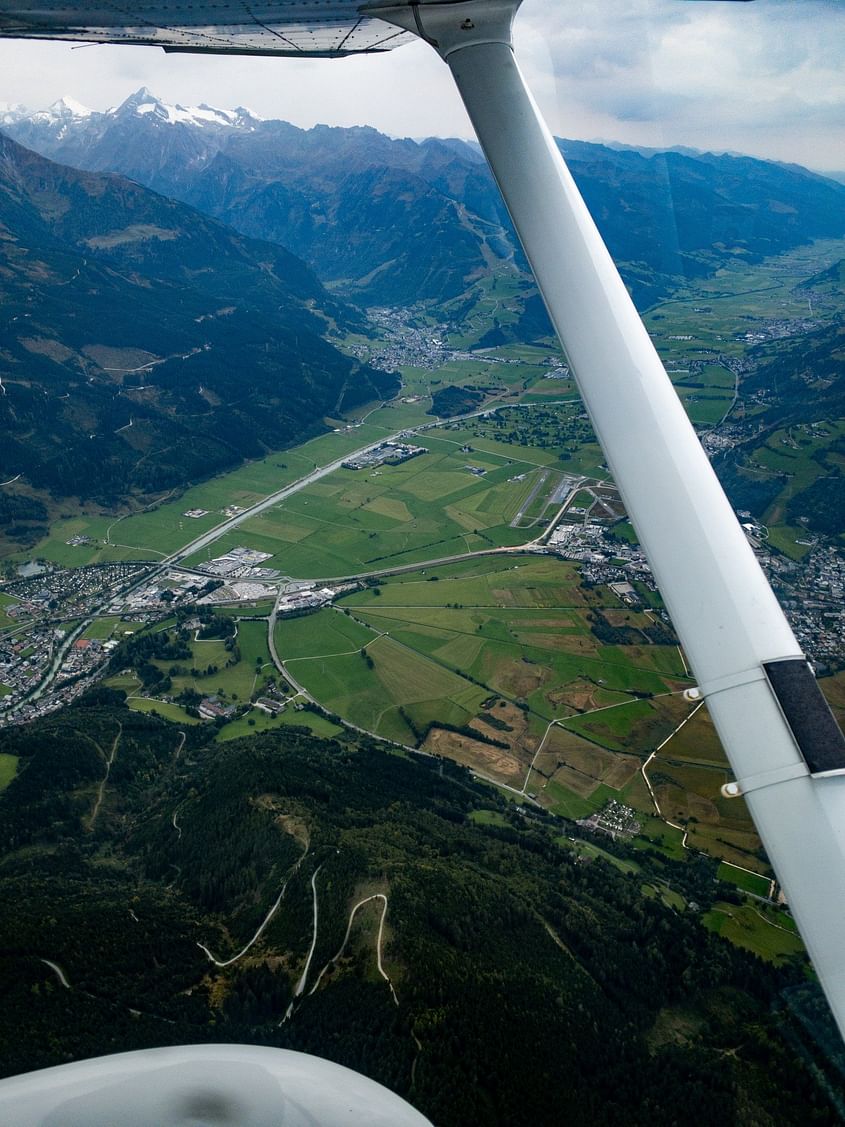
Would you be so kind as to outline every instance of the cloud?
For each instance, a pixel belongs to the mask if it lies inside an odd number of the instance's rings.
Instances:
[[[710,0],[525,0],[516,21],[516,46],[521,65],[555,133],[584,140],[602,137],[634,144],[676,144],[741,151],[833,169],[845,169],[845,2],[834,0],[756,0],[754,4],[720,3]],[[305,127],[321,122],[343,125],[370,124],[395,136],[471,135],[470,126],[445,66],[425,44],[414,44],[384,56],[332,61],[166,55],[156,49],[135,47],[71,47],[67,44],[0,41],[0,100],[40,108],[66,93],[98,110],[121,101],[143,84],[168,101],[191,105],[204,101],[223,106],[246,105],[265,117],[281,117]]]
[[[555,22],[528,0],[523,43],[535,69],[554,78],[554,102],[550,101],[547,80],[545,110],[562,127],[600,121],[608,136],[634,143],[668,143],[736,149],[833,168],[845,168],[845,6],[837,0],[759,0],[754,5],[672,0],[613,0],[601,4],[577,0],[560,7]],[[821,151],[818,146],[819,133],[831,130]]]

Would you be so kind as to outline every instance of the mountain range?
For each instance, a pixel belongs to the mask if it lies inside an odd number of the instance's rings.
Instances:
[[[328,294],[307,266],[277,245],[246,238],[191,209],[118,176],[76,171],[49,161],[0,134],[0,382],[0,424],[4,433],[0,462],[2,479],[21,474],[36,488],[111,503],[131,493],[170,489],[324,429],[322,416],[394,388],[394,378],[356,363],[323,339],[329,332],[366,328],[359,315]]]
[[[348,359],[324,339],[328,332],[366,329],[366,317],[345,301],[367,305],[428,303],[456,326],[470,321],[490,276],[511,278],[502,291],[510,316],[473,318],[479,345],[543,338],[551,329],[517,247],[501,199],[477,145],[457,140],[394,140],[368,128],[302,130],[248,111],[167,105],[143,88],[111,111],[96,113],[67,98],[38,113],[0,107],[4,136],[0,138],[0,287],[5,319],[0,335],[0,418],[6,437],[0,455],[2,480],[18,475],[36,489],[111,504],[129,496],[175,488],[318,430],[324,417],[395,388],[394,378]],[[845,235],[845,186],[798,168],[739,157],[685,152],[650,153],[563,140],[560,145],[639,305],[644,306],[673,291],[685,278],[711,273],[730,260],[755,261],[820,237]],[[0,512],[0,522],[32,534],[18,502]]]
[[[82,169],[117,172],[218,219],[247,236],[279,243],[309,263],[323,282],[365,306],[456,299],[492,270],[511,272],[530,297],[531,285],[499,192],[477,146],[456,139],[394,140],[368,127],[299,129],[283,121],[263,121],[250,111],[167,105],[143,87],[113,110],[95,113],[67,99],[34,114],[8,109],[1,124],[12,137],[44,155]],[[752,261],[818,238],[845,235],[845,186],[800,168],[742,157],[675,151],[656,154],[561,139],[559,146],[640,308],[661,298],[685,278],[708,274],[735,256]]]

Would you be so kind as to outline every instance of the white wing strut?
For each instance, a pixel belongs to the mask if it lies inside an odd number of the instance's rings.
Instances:
[[[794,636],[715,475],[610,256],[523,79],[511,50],[510,24],[521,0],[424,0],[420,4],[372,8],[383,19],[417,33],[435,47],[448,64],[504,198],[616,482],[656,578],[738,782],[793,911],[840,1028],[845,1027],[845,744]]]

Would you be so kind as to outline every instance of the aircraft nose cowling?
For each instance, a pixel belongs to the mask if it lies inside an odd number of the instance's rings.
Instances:
[[[241,1045],[198,1045],[131,1052],[60,1066],[0,1081],[0,1121],[8,1127],[107,1127],[118,1123],[123,1127],[284,1127],[426,1127],[430,1122],[392,1092],[356,1072],[323,1059],[287,1050]]]

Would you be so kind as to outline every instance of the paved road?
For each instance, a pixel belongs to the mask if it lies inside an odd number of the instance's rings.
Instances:
[[[177,564],[211,544],[241,524],[341,468],[343,462],[367,452],[386,442],[394,441],[402,436],[420,433],[452,423],[457,423],[479,417],[494,409],[525,409],[534,405],[515,403],[490,406],[468,413],[403,428],[389,435],[381,437],[341,456],[314,470],[263,499],[236,516],[227,519],[153,565],[128,586],[122,594],[127,595],[137,588],[152,581],[169,567]],[[49,670],[39,684],[9,710],[9,715],[13,715],[25,704],[39,698],[50,686],[67,651],[73,643],[114,598],[113,592],[100,603],[91,607],[88,615],[62,643]],[[507,548],[487,550],[410,565],[383,569],[365,575],[374,577],[398,573],[498,552],[520,550]],[[275,623],[275,608],[270,633],[270,651],[277,668],[287,674],[277,656],[272,640],[272,627]],[[322,580],[327,583],[339,580]]]
[[[222,522],[165,558],[161,563],[162,567],[179,562],[208,546],[239,525],[341,468],[343,462],[362,455],[385,443],[395,441],[402,437],[420,433],[454,423],[459,423],[483,416],[492,410],[529,409],[536,404],[512,404],[490,405],[469,413],[435,420],[414,426],[405,427],[391,434],[382,436],[323,465],[261,500],[239,514]],[[561,400],[554,403],[569,402]]]

